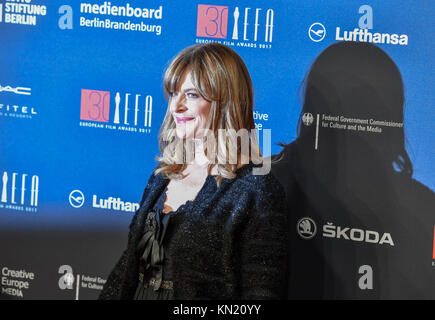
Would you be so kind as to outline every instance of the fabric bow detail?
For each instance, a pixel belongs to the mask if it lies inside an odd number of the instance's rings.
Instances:
[[[153,211],[154,212],[150,212],[147,218],[146,223],[147,228],[138,244],[138,248],[139,252],[143,250],[143,253],[141,257],[142,261],[144,262],[145,268],[144,272],[151,269],[154,271],[154,276],[155,280],[153,284],[153,288],[156,292],[159,289],[162,282],[163,271],[164,249],[162,242],[164,235],[165,231],[157,225],[156,218],[157,213]]]

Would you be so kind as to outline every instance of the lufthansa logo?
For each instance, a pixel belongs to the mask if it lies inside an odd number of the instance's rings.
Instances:
[[[308,217],[305,217],[300,219],[297,223],[297,231],[300,236],[304,239],[308,240],[313,238],[316,234],[317,232],[317,228],[316,224],[313,219],[312,219]]]
[[[308,31],[308,34],[311,40],[315,42],[319,42],[323,40],[324,39],[326,34],[326,30],[322,23],[316,22],[311,25]]]
[[[85,198],[84,197],[83,193],[79,190],[75,190],[70,193],[69,198],[70,205],[75,208],[79,208],[83,206]]]

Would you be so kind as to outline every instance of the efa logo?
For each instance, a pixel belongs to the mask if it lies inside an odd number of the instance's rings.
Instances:
[[[274,10],[269,8],[239,7],[237,6],[231,9],[227,6],[205,5],[198,5],[197,28],[197,37],[224,39],[259,42],[271,43],[273,34],[274,22]],[[231,20],[231,28],[229,28],[228,20]]]
[[[85,89],[81,89],[81,103],[80,120],[86,120],[100,122],[109,122],[110,104],[110,92],[106,91],[91,90]]]
[[[228,12],[228,6],[198,5],[197,33],[197,37],[205,37],[218,38],[227,39]]]

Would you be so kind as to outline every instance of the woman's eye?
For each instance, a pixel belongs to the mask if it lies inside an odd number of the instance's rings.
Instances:
[[[195,93],[190,92],[185,95],[189,98],[198,98],[199,96],[199,95]]]

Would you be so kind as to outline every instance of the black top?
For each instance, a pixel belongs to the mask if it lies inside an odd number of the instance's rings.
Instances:
[[[170,241],[166,243],[165,251],[170,257],[170,267],[175,271],[172,276],[174,299],[194,300],[203,299],[272,299],[287,298],[287,267],[288,245],[287,214],[283,196],[284,190],[272,174],[260,174],[255,170],[258,166],[250,164],[238,169],[234,179],[224,178],[218,188],[214,175],[209,175],[195,199],[189,205],[188,213],[171,215],[165,237],[170,236]],[[147,216],[169,181],[160,173],[152,174],[144,191],[140,207],[134,216],[130,225],[127,247],[110,273],[99,297],[101,299],[133,299],[139,282],[138,277],[140,260],[135,253],[144,231]]]
[[[167,235],[167,231],[172,215],[180,214],[186,210],[192,201],[188,201],[176,210],[163,214],[164,204],[166,197],[167,186],[161,194],[155,203],[152,209],[148,212],[142,237],[137,246],[136,255],[140,258],[139,273],[138,277],[139,281],[134,297],[135,300],[169,300],[173,299],[173,284],[172,279],[173,272],[170,261],[171,257],[165,253],[165,248],[167,244],[171,239],[170,234]]]

